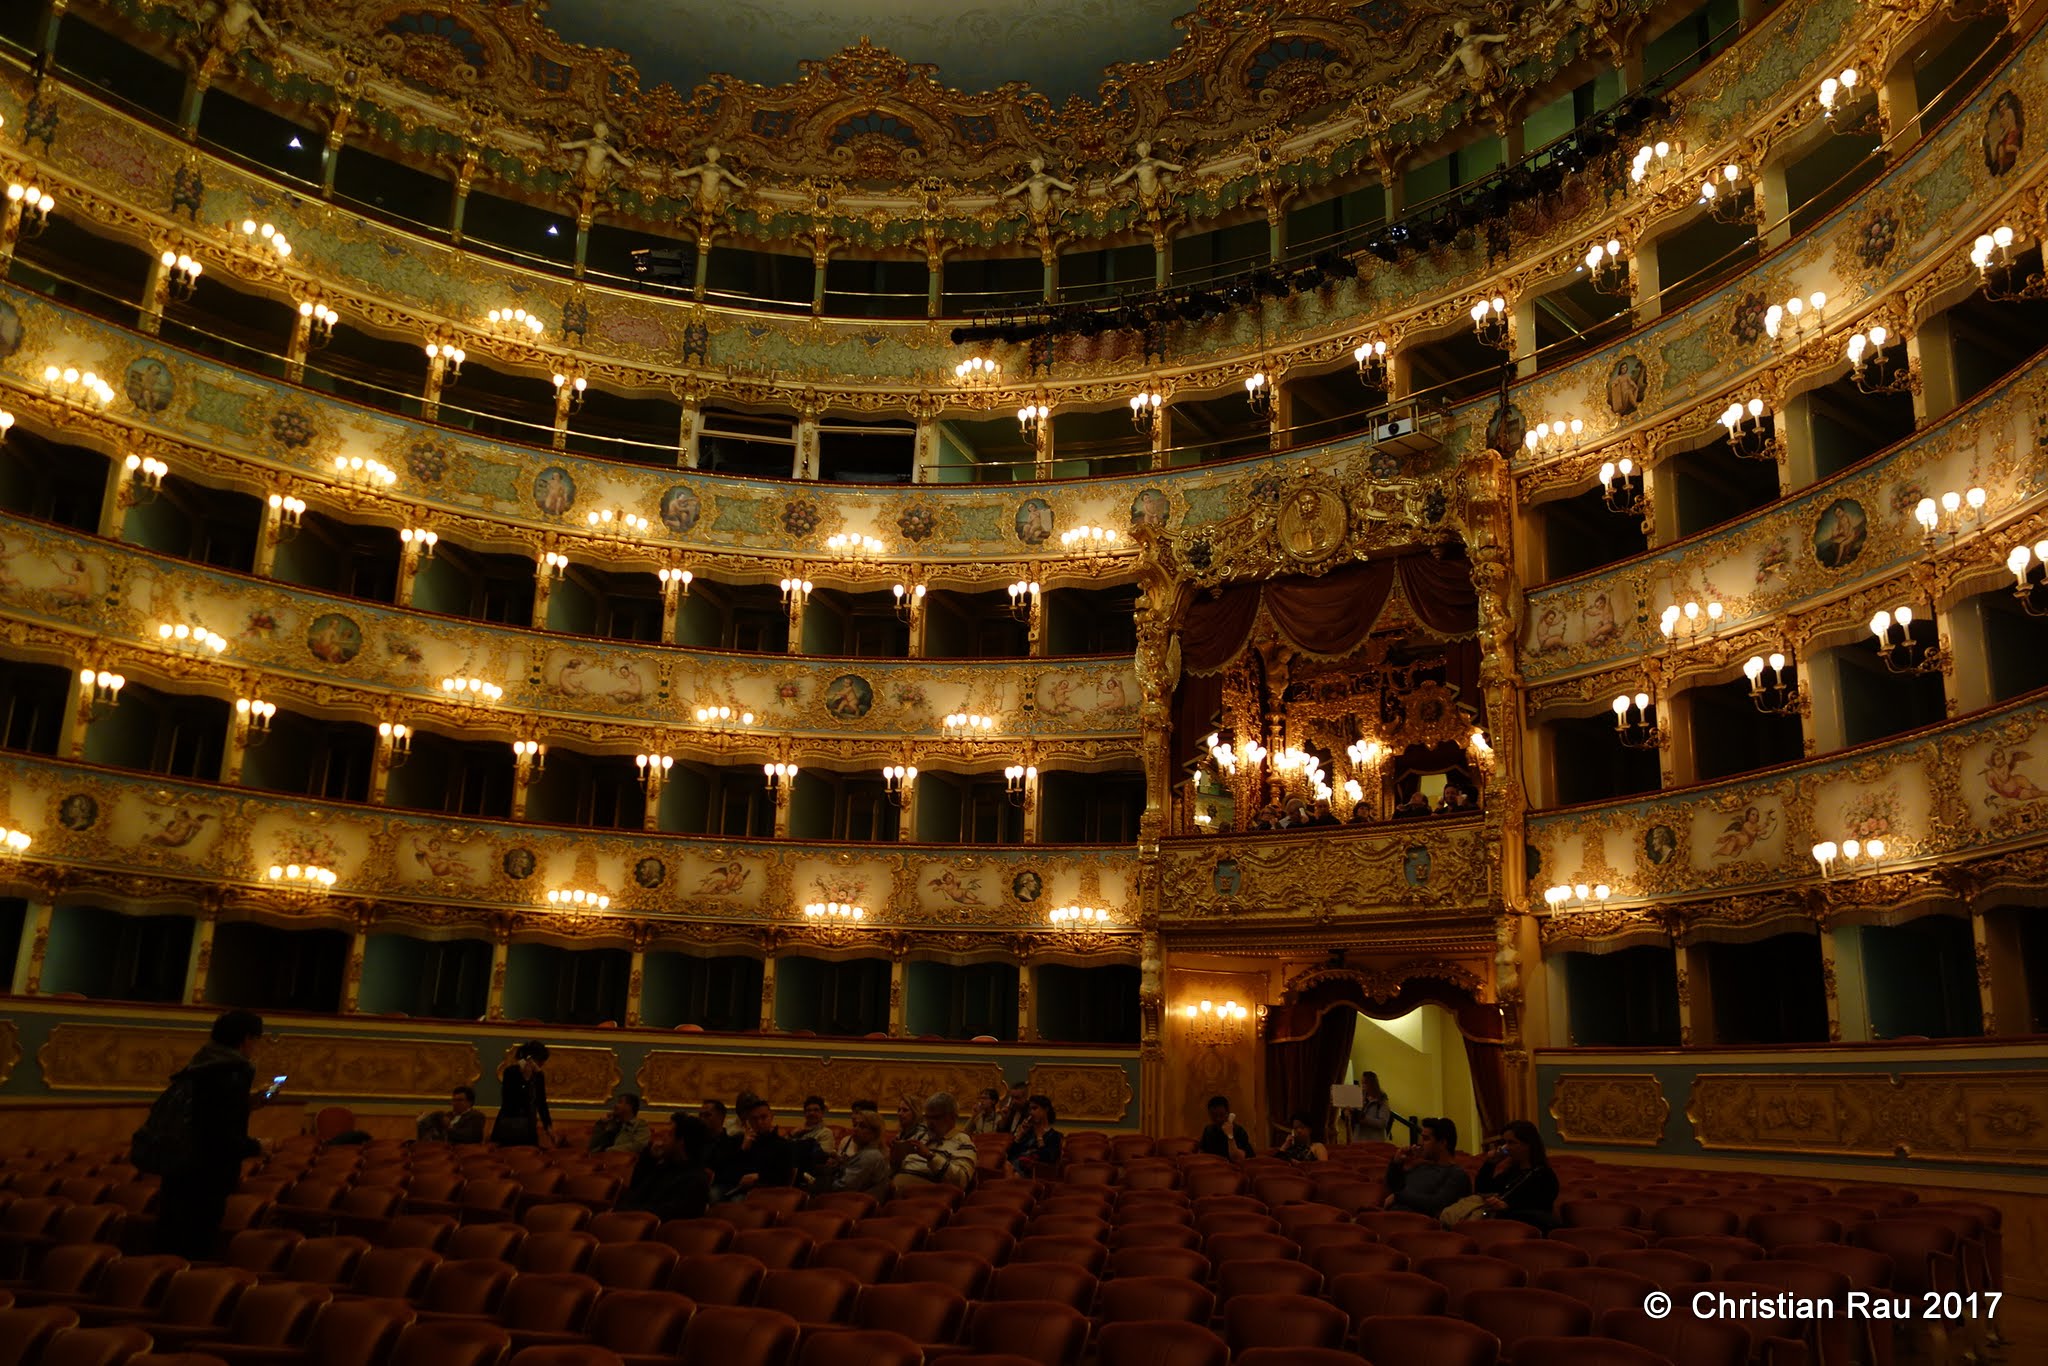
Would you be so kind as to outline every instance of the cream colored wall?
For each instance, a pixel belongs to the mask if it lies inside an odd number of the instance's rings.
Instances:
[[[1469,1067],[1463,1043],[1451,1013],[1441,1006],[1426,1005],[1394,1020],[1377,1020],[1359,1016],[1352,1051],[1350,1080],[1367,1070],[1375,1071],[1397,1114],[1449,1117],[1458,1127],[1460,1151],[1471,1152],[1481,1138]],[[1397,1126],[1393,1138],[1405,1141],[1406,1127]]]

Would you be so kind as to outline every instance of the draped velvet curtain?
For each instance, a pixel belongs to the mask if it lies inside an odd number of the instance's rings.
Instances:
[[[1461,988],[1437,979],[1414,978],[1404,982],[1392,998],[1368,998],[1359,978],[1341,977],[1319,983],[1293,1005],[1272,1007],[1267,1018],[1268,1095],[1275,1119],[1279,1123],[1298,1110],[1317,1117],[1326,1111],[1330,1086],[1342,1081],[1357,1013],[1377,1019],[1396,1019],[1425,1004],[1439,1004],[1454,1013],[1464,1044],[1482,1130],[1494,1134],[1515,1115],[1508,1114],[1504,1051],[1504,1020],[1499,1005],[1478,1002]]]
[[[1199,597],[1190,605],[1180,624],[1183,676],[1176,699],[1173,760],[1177,769],[1191,759],[1221,704],[1223,671],[1243,652],[1262,614],[1286,642],[1310,655],[1332,660],[1350,654],[1366,641],[1397,586],[1417,618],[1431,631],[1446,637],[1470,636],[1477,628],[1477,598],[1462,551],[1439,555],[1417,553],[1349,565],[1314,579],[1294,576],[1228,585],[1213,596]],[[1452,651],[1471,660],[1458,669],[1474,675],[1463,695],[1476,696],[1476,653]],[[1445,680],[1457,686],[1469,681],[1460,677]]]

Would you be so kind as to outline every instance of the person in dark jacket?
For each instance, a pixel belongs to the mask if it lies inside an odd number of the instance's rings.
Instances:
[[[637,1157],[628,1188],[619,1202],[620,1209],[649,1211],[664,1220],[703,1217],[709,1205],[709,1177],[705,1167],[711,1137],[698,1116],[685,1112],[676,1112],[669,1127],[653,1131],[649,1146]]]
[[[1385,1208],[1440,1215],[1448,1206],[1472,1193],[1470,1179],[1455,1160],[1457,1137],[1455,1122],[1447,1118],[1424,1118],[1417,1127],[1418,1141],[1391,1161],[1383,1181],[1389,1193],[1384,1202]]]
[[[1056,1110],[1050,1098],[1044,1095],[1032,1095],[1029,1099],[1029,1121],[1009,1146],[1006,1156],[1012,1168],[1018,1175],[1026,1177],[1048,1175],[1058,1167],[1063,1137],[1056,1127]]]
[[[1217,1095],[1210,1099],[1207,1107],[1211,1122],[1204,1130],[1199,1141],[1199,1152],[1232,1159],[1249,1158],[1254,1155],[1250,1136],[1244,1128],[1236,1123],[1227,1097]]]
[[[538,1041],[528,1041],[517,1048],[514,1061],[506,1066],[501,1076],[501,1091],[499,1111],[490,1133],[490,1141],[499,1146],[551,1146],[553,1142],[552,1122],[545,1091],[544,1066],[550,1053],[546,1045]]]
[[[714,1196],[720,1200],[743,1199],[748,1192],[758,1187],[784,1187],[793,1185],[797,1168],[796,1146],[776,1132],[772,1107],[762,1098],[750,1094],[741,1096],[736,1107],[742,1126],[741,1134],[727,1137],[715,1144],[710,1161]]]
[[[1493,1150],[1484,1158],[1474,1182],[1475,1193],[1486,1197],[1485,1213],[1488,1218],[1519,1220],[1549,1231],[1558,1224],[1555,1208],[1560,1185],[1547,1159],[1546,1147],[1535,1125],[1525,1120],[1509,1121]]]
[[[193,1088],[189,1145],[167,1164],[162,1174],[155,1237],[156,1250],[196,1261],[211,1260],[219,1256],[219,1235],[228,1197],[240,1180],[242,1161],[261,1153],[261,1144],[248,1134],[248,1115],[269,1097],[251,1090],[256,1075],[250,1058],[265,1029],[262,1019],[251,1012],[236,1010],[220,1015],[213,1024],[208,1040],[173,1081],[185,1080]]]

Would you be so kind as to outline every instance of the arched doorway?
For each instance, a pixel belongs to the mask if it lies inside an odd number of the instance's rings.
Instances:
[[[1451,1097],[1462,1104],[1431,1111],[1404,1100],[1384,1074],[1382,1080],[1398,1114],[1446,1113],[1456,1119],[1465,1098],[1455,1093],[1463,1078],[1469,1077],[1469,1105],[1478,1125],[1468,1138],[1460,1124],[1461,1147],[1467,1150],[1507,1121],[1503,1015],[1498,1004],[1480,999],[1486,985],[1473,971],[1454,963],[1433,961],[1406,964],[1384,971],[1337,966],[1313,968],[1288,981],[1281,1003],[1270,1010],[1266,1024],[1266,1090],[1271,1121],[1283,1125],[1297,1111],[1320,1120],[1330,1111],[1330,1090],[1358,1066],[1361,1027],[1368,1030],[1364,1043],[1390,1057],[1413,1056],[1417,1068],[1436,1062],[1435,1087],[1418,1084],[1414,1096]],[[1441,1066],[1443,1052],[1456,1047],[1463,1056],[1463,1068]],[[1396,1138],[1405,1138],[1405,1126],[1397,1126]]]

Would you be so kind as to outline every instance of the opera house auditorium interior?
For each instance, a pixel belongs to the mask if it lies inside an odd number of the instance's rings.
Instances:
[[[0,1366],[2016,1366],[2048,1357],[2048,0],[1050,0],[1007,8],[752,0],[5,0],[0,6],[0,1010]]]

